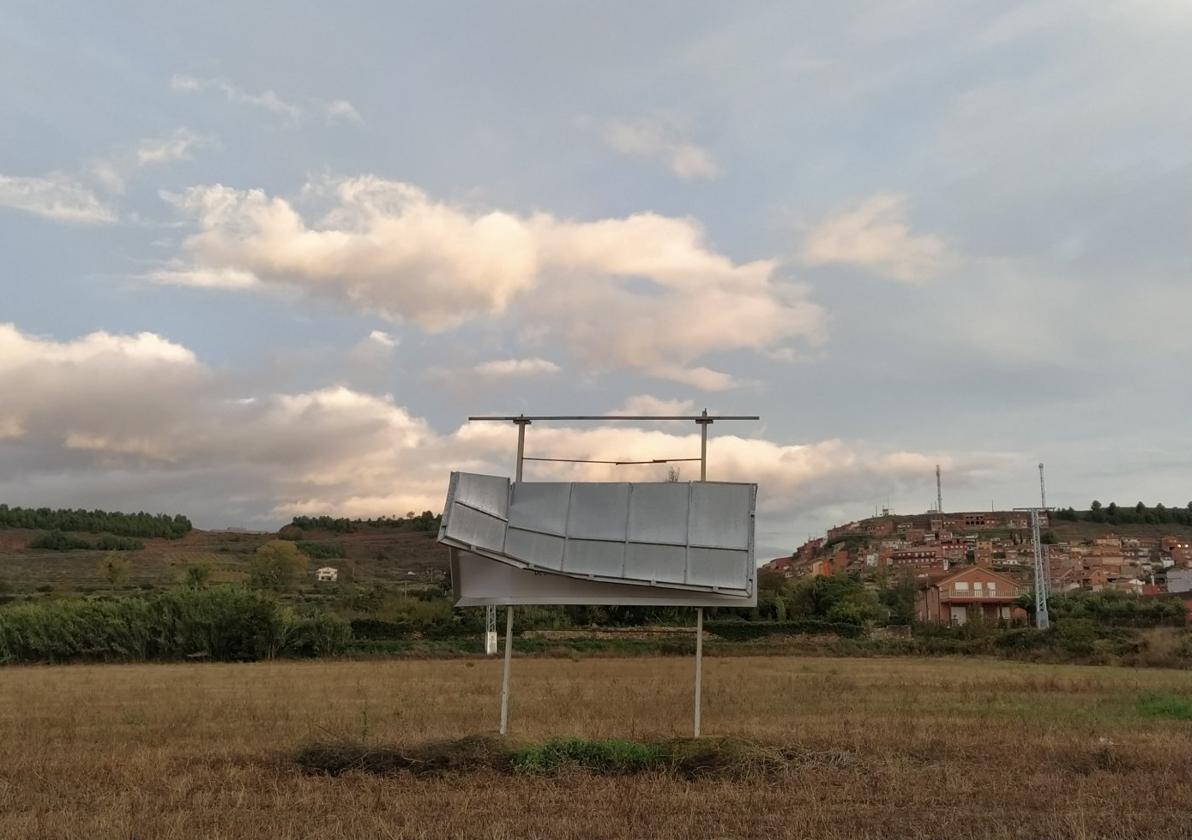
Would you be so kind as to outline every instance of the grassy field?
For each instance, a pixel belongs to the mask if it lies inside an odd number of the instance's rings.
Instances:
[[[975,837],[1188,837],[1192,821],[1192,720],[1192,676],[1175,671],[1027,665],[987,660],[720,658],[705,661],[705,734],[740,736],[797,747],[804,758],[777,776],[690,781],[660,772],[610,778],[573,772],[547,777],[502,775],[490,770],[443,777],[306,774],[293,761],[299,746],[313,740],[348,740],[384,746],[494,730],[500,663],[486,660],[30,667],[0,669],[0,838],[410,838]],[[517,737],[537,738],[561,734],[645,739],[687,735],[690,722],[690,659],[514,660],[512,728]]]

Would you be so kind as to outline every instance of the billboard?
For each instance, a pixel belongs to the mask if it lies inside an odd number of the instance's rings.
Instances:
[[[452,571],[458,606],[536,604],[603,604],[693,606],[752,606],[756,605],[754,530],[757,485],[720,482],[587,483],[573,482],[514,482],[505,477],[454,472],[451,478],[438,541],[453,548]]]

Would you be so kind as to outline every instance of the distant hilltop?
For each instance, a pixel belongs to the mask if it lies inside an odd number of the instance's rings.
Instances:
[[[763,568],[788,576],[853,573],[869,579],[891,574],[924,578],[968,565],[984,566],[1026,581],[1034,551],[1029,512],[1008,510],[903,515],[885,514],[832,527],[823,537],[808,540],[788,556],[774,559]],[[1183,508],[1093,502],[1087,510],[1064,508],[1041,513],[1041,540],[1046,548],[1052,591],[1117,589],[1141,594],[1176,593],[1192,587],[1192,503]]]

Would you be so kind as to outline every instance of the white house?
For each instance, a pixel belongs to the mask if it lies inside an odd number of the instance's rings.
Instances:
[[[320,582],[333,582],[337,581],[338,575],[338,570],[334,567],[322,567],[316,571],[316,579]]]

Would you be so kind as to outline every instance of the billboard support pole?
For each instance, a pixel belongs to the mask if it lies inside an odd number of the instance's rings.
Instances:
[[[508,711],[510,688],[510,675],[512,644],[513,614],[513,606],[506,606],[506,624],[504,658],[501,698],[501,709],[499,734],[503,736],[507,734],[508,728]]]
[[[517,426],[518,430],[517,453],[515,473],[515,480],[520,483],[523,478],[524,448],[526,427],[531,421],[520,416],[513,421]]]
[[[694,716],[693,737],[699,738],[701,734],[702,677],[702,655],[703,623],[704,607],[697,607],[696,646],[694,704]]]
[[[704,612],[703,607],[697,607],[694,695],[693,738],[699,738],[701,734],[702,685],[702,657],[703,623]],[[713,421],[708,418],[708,413],[705,407],[695,422],[699,426],[701,435],[700,464],[700,481],[704,483],[707,479],[707,445],[708,427]]]

